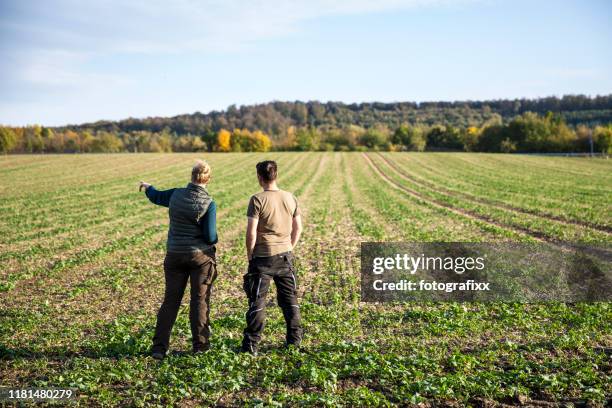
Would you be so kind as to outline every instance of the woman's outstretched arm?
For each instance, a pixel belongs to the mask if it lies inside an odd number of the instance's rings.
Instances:
[[[160,191],[155,189],[152,185],[141,181],[140,189],[145,188],[145,194],[150,201],[155,204],[160,206],[169,207],[170,199],[175,190],[175,189],[164,190]]]

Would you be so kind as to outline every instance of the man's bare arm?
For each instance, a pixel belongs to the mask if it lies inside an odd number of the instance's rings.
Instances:
[[[247,253],[248,260],[251,260],[256,241],[257,228],[258,222],[258,218],[247,217],[248,223],[247,221],[246,237],[245,241]]]
[[[296,215],[298,216],[293,217],[292,225],[291,238],[291,244],[292,248],[294,248],[299,240],[300,236],[302,232],[302,224],[301,215]]]

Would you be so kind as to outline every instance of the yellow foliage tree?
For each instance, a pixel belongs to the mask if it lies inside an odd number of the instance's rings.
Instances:
[[[252,132],[245,128],[243,129],[235,128],[231,133],[225,129],[221,129],[218,133],[217,138],[217,149],[221,152],[266,152],[270,150],[272,146],[271,139],[266,134],[259,130]]]
[[[222,152],[229,152],[231,148],[231,134],[227,129],[222,129],[218,132],[217,136],[217,140],[218,150]]]
[[[283,149],[285,149],[289,150],[295,148],[296,144],[297,144],[296,139],[296,132],[297,130],[295,126],[290,126],[286,129],[286,133],[281,145]]]
[[[270,150],[272,144],[270,139],[266,134],[261,131],[257,130],[257,131],[253,132],[252,136],[255,140],[255,143],[254,150],[260,152],[266,152]]]
[[[473,126],[469,126],[471,127],[466,128],[465,132],[461,135],[461,139],[463,146],[464,151],[472,151],[476,150],[479,140],[481,132],[480,128]]]

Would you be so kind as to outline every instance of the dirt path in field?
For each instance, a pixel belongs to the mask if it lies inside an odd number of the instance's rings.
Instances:
[[[296,251],[296,255],[298,259],[298,275],[300,282],[300,292],[299,297],[303,298],[306,286],[308,288],[308,280],[313,274],[312,262],[310,260],[314,253],[309,245],[319,222],[315,216],[314,211],[321,199],[321,187],[320,189],[321,178],[330,162],[328,154],[322,156],[318,166],[318,169],[311,181],[299,197],[304,228],[301,238]]]
[[[533,216],[564,224],[575,225],[592,229],[602,232],[612,234],[612,227],[591,223],[586,221],[576,220],[544,212],[514,206],[499,201],[477,196],[464,192],[454,191],[411,175],[401,168],[394,162],[378,152],[378,156],[393,169],[404,179],[413,183],[420,187],[425,188],[446,196],[456,197],[460,197],[473,202],[502,209]]]

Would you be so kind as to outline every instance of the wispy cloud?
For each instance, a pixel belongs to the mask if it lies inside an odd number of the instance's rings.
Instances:
[[[143,0],[107,1],[54,0],[41,3],[28,1],[14,2],[0,18],[0,34],[5,39],[0,41],[0,51],[7,57],[0,64],[0,71],[7,77],[34,87],[73,89],[94,83],[123,80],[118,76],[97,72],[86,64],[97,56],[120,54],[165,54],[213,51],[231,53],[248,47],[256,41],[284,36],[305,29],[304,22],[320,17],[378,12],[416,7],[456,4],[467,1],[431,0],[380,0],[376,1],[354,0],[261,0],[257,1],[219,0],[178,0],[170,3],[162,0]]]
[[[23,64],[22,68],[17,72],[17,78],[28,83],[49,89],[58,88],[64,89],[68,88],[79,90],[85,87],[91,88],[96,86],[101,87],[106,87],[116,85],[121,85],[126,83],[126,79],[120,76],[102,73],[88,72],[79,70],[79,66],[85,62],[90,55],[86,53],[74,52],[62,50],[42,50],[37,52],[35,57]],[[25,55],[23,59],[29,59]]]
[[[609,37],[609,27],[594,8],[559,3],[557,13],[550,14],[551,1],[541,2],[494,0],[257,0],[45,0],[0,0],[0,121],[59,123],[133,116],[160,115],[222,108],[232,103],[249,103],[274,99],[411,100],[516,96],[568,92],[605,92],[611,84],[606,75],[611,62],[602,39]],[[529,5],[530,11],[526,16],[522,11]]]
[[[304,28],[300,25],[307,20],[326,16],[358,14],[426,6],[450,5],[469,2],[465,0],[383,0],[374,1],[354,0],[261,0],[257,1],[219,0],[198,1],[194,0],[177,0],[170,3],[160,0],[145,1],[141,0],[90,2],[71,0],[56,0],[42,3],[20,2],[15,11],[27,18],[16,23],[6,16],[0,18],[0,27],[19,32],[31,42],[63,49],[104,52],[150,53],[213,50],[232,51],[256,40],[270,38],[288,34]]]
[[[26,0],[7,0],[0,3],[0,74],[3,78],[0,88],[4,100],[0,102],[14,111],[16,104],[38,104],[49,111],[48,101],[53,99],[68,101],[88,94],[94,101],[97,96],[113,92],[120,95],[128,85],[139,80],[121,66],[108,66],[118,60],[135,61],[142,57],[146,58],[213,53],[236,54],[256,45],[259,41],[285,37],[308,29],[309,21],[322,17],[364,14],[404,9],[461,4],[477,0],[263,0],[250,1],[228,0],[177,0],[170,2],[163,0],[114,0],[106,1],[52,0],[41,2]]]

